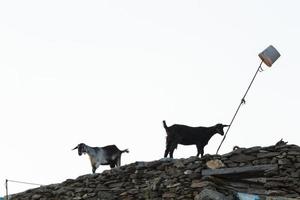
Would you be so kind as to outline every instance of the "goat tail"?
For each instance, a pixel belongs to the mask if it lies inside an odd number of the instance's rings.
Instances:
[[[165,120],[163,120],[163,125],[166,130],[168,129],[168,127]]]
[[[121,153],[125,153],[123,152],[129,153],[129,150],[127,149],[123,150],[122,149]]]
[[[163,125],[167,134],[167,138],[169,135],[169,128],[166,123],[164,119],[163,121]]]

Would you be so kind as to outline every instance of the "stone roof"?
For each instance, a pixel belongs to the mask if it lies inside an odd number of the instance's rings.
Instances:
[[[300,147],[296,145],[288,145],[284,143],[279,143],[275,145],[266,147],[238,148],[227,154],[221,155],[206,155],[202,158],[192,157],[185,159],[163,159],[150,162],[137,162],[123,166],[97,174],[84,175],[74,179],[69,179],[59,184],[55,184],[44,186],[13,195],[10,200],[25,200],[29,199],[38,200],[80,200],[84,199],[99,200],[123,199],[126,200],[149,199],[155,200],[164,199],[192,199],[196,200],[205,199],[238,199],[238,194],[254,194],[261,199],[281,199],[300,198]]]

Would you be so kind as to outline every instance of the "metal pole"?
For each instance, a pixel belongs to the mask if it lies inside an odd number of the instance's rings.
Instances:
[[[5,182],[6,192],[6,200],[8,200],[9,199],[8,194],[8,182],[7,178]]]
[[[228,133],[235,118],[241,106],[241,105],[245,103],[245,98],[252,84],[258,73],[261,69],[261,66],[263,62],[262,60],[254,76],[251,81],[251,82],[246,91],[234,115],[226,132],[217,150],[216,154],[218,154],[219,150],[223,143],[227,135],[227,133]]]

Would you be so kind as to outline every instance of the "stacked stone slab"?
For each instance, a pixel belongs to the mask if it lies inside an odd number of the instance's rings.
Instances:
[[[165,199],[183,200],[190,199],[200,200],[201,199],[235,199],[235,195],[239,192],[259,195],[263,199],[276,199],[276,196],[282,196],[290,198],[295,198],[300,197],[300,147],[295,145],[276,145],[267,147],[239,148],[225,155],[206,155],[200,159],[196,157],[191,157],[187,159],[165,159],[149,162],[137,162],[97,174],[80,176],[76,179],[69,179],[59,184],[44,186],[14,195],[9,199],[14,200],[80,200],[89,199],[92,200],[127,200],[150,199],[154,200]],[[206,162],[215,159],[221,160],[225,168],[251,166],[270,164],[275,164],[277,167],[267,171],[259,177],[249,178],[234,176],[201,176],[202,169],[207,169]]]

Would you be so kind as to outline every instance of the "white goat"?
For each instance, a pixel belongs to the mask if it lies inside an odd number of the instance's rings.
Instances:
[[[103,147],[91,147],[83,143],[79,143],[73,150],[78,149],[78,155],[81,156],[83,152],[84,155],[86,152],[89,156],[91,163],[92,168],[92,172],[95,173],[96,169],[101,165],[110,165],[111,168],[117,167],[121,166],[121,154],[125,152],[129,153],[128,149],[126,149],[122,151],[118,149],[116,145],[110,145]]]

